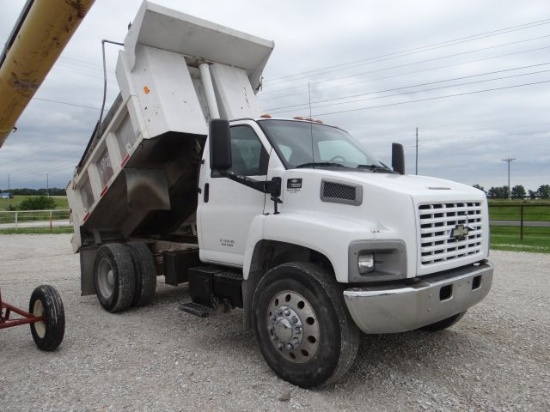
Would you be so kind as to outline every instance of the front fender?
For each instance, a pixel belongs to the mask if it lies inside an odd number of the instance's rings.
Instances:
[[[358,239],[367,240],[375,239],[378,232],[376,225],[367,221],[358,222],[354,220],[323,214],[284,213],[275,215],[261,215],[254,218],[249,229],[245,254],[243,272],[244,279],[248,279],[256,247],[259,241],[268,240],[282,242],[308,248],[324,255],[331,263],[335,271],[336,281],[344,283],[348,281],[348,249],[351,242]]]

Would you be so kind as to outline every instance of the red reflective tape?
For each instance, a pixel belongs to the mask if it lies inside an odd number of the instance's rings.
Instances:
[[[107,192],[108,188],[107,184],[102,190],[100,194],[101,197]]]
[[[85,222],[89,217],[90,213],[88,211],[84,216],[83,221]]]
[[[124,167],[128,161],[130,156],[128,153],[124,158],[121,163],[121,167]]]

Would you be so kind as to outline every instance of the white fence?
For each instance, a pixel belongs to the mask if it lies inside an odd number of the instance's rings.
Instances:
[[[33,228],[42,227],[53,229],[53,227],[70,226],[69,216],[70,212],[69,209],[55,209],[53,210],[18,211],[0,211],[0,230],[5,229]]]

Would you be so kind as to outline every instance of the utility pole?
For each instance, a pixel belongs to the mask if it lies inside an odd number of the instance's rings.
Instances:
[[[49,199],[49,176],[50,175],[46,174],[47,182],[47,196]]]
[[[511,162],[515,161],[517,159],[515,158],[507,158],[501,160],[504,161],[508,163],[508,199],[511,199],[511,191],[510,176]]]
[[[8,174],[8,191],[11,192],[11,187],[10,178],[10,174]]]
[[[416,127],[416,170],[415,174],[418,175],[418,153],[419,149],[418,142],[418,127]]]

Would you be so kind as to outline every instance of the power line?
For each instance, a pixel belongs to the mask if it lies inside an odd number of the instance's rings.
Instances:
[[[18,174],[19,173],[14,173],[10,171],[10,175],[13,181],[13,176],[15,176],[16,180],[20,180],[25,179],[30,177],[43,176],[47,174],[56,174],[53,172],[58,172],[66,169],[73,168],[75,167],[75,163],[71,163],[71,164],[51,169],[45,169],[38,172]]]
[[[335,106],[370,100],[375,100],[398,96],[404,95],[415,94],[423,92],[438,90],[461,86],[483,83],[500,80],[518,77],[549,72],[550,70],[545,70],[536,72],[521,74],[500,77],[492,79],[482,80],[470,82],[455,84],[448,86],[437,87],[406,92],[397,93],[385,96],[380,96],[369,98],[365,98],[352,100],[344,102],[333,103],[314,106],[317,108]],[[289,110],[279,110],[282,112],[286,112]],[[272,111],[276,112],[274,108]]]
[[[450,95],[444,96],[440,96],[428,98],[413,100],[382,105],[353,109],[330,112],[322,113],[317,113],[313,116],[319,116],[336,114],[360,111],[381,108],[396,106],[419,102],[436,100],[467,95],[477,94],[494,91],[528,86],[540,84],[549,83],[550,80],[529,83],[517,85],[507,86],[476,91],[470,92],[458,93]]]
[[[410,63],[406,63],[398,65],[382,68],[354,74],[347,75],[329,79],[329,81],[339,80],[377,73],[379,72],[402,68],[444,59],[461,55],[469,54],[490,49],[511,45],[526,41],[538,40],[538,39],[550,37],[550,35],[546,35],[538,38],[525,40],[498,45],[485,48],[468,51],[424,60]],[[490,57],[467,62],[469,63],[483,61],[518,54],[526,53],[550,48],[550,46],[543,46],[545,47],[531,49],[508,53],[503,55]],[[295,85],[294,87],[288,87],[264,92],[263,95],[279,92],[281,91],[295,89]],[[466,64],[464,63],[456,63],[449,65],[430,69],[426,69],[412,73],[415,73],[459,65]],[[386,77],[387,78],[405,75],[410,73],[404,73]],[[341,83],[340,85],[333,87],[342,87]],[[284,96],[276,96],[279,98]]]
[[[310,102],[312,105],[349,99],[365,96],[418,87],[454,81],[510,71],[525,69],[526,68],[550,64],[549,62],[541,64],[526,66],[518,68],[500,70],[496,71],[483,73],[474,75],[464,76],[454,78],[399,87],[377,91],[341,97]],[[536,71],[538,72],[525,73],[482,80],[471,82],[450,85],[436,88],[417,90],[406,93],[402,93],[385,96],[381,96],[371,99],[359,99],[338,103],[333,103],[326,105],[318,105],[315,107],[325,107],[333,105],[353,103],[358,101],[379,99],[380,98],[392,97],[398,95],[416,93],[435,90],[445,88],[461,86],[470,84],[481,83],[511,78],[537,74],[548,72],[549,70]],[[266,109],[270,112],[290,108],[297,108],[305,106],[307,104],[297,104]]]
[[[35,97],[31,100],[35,100],[49,102],[54,103],[71,106],[77,107],[86,108],[97,110],[101,110],[100,108],[91,106],[78,104],[49,99],[43,98],[39,98]]]
[[[454,80],[458,80],[472,77],[476,77],[485,75],[496,74],[509,71],[521,70],[523,69],[542,66],[550,64],[550,62],[540,63],[531,65],[499,70],[472,75],[468,76],[464,76],[451,79],[437,81],[421,84],[417,84],[417,86],[428,85],[434,83],[449,81]],[[397,76],[389,76],[380,78],[368,79],[372,81],[377,80],[381,80]],[[270,98],[266,99],[262,99],[263,101],[276,100],[284,96]],[[330,86],[317,90],[325,90],[337,86]],[[388,89],[381,92],[392,91],[396,90],[401,88]],[[365,93],[355,95],[349,96],[347,97],[356,97],[360,96]],[[350,85],[365,82],[363,81],[354,83],[348,84],[345,85]],[[415,74],[426,70],[421,71],[409,73],[410,74]],[[284,95],[287,96],[291,96],[294,94]],[[340,99],[344,99],[344,97]]]
[[[308,76],[309,74],[330,69],[340,69],[346,66],[367,62],[373,62],[374,63],[396,57],[401,57],[422,51],[429,51],[438,48],[452,46],[466,42],[491,37],[498,34],[504,34],[520,30],[527,29],[550,23],[550,19],[541,20],[487,32],[481,33],[460,38],[432,44],[402,51],[393,52],[380,56],[363,59],[348,63],[340,64],[319,69],[311,70],[281,77],[266,81],[267,84],[297,76]]]

